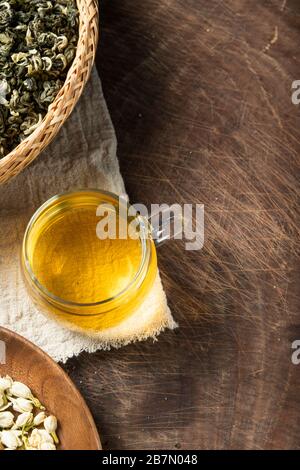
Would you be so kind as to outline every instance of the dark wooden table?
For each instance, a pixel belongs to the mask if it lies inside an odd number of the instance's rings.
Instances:
[[[117,350],[82,355],[69,361],[65,367],[81,390],[93,412],[105,449],[209,449],[233,449],[300,448],[300,367],[291,363],[291,342],[300,338],[299,287],[299,192],[300,108],[291,103],[291,83],[300,77],[300,4],[298,0],[143,0],[103,0],[100,9],[102,35],[100,43],[97,64],[119,143],[118,155],[128,191],[133,201],[147,203],[172,202],[204,203],[206,212],[205,246],[201,252],[186,252],[182,242],[172,242],[159,249],[159,263],[170,306],[181,327],[175,332],[162,333],[158,342],[147,341]]]

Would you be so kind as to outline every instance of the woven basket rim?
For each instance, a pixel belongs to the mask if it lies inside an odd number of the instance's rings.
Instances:
[[[89,76],[94,62],[96,49],[98,38],[98,4],[96,0],[76,0],[77,5],[79,12],[79,32],[76,53],[63,85],[54,100],[48,108],[48,110],[38,127],[28,136],[6,155],[0,159],[0,184],[15,176],[37,157],[51,141],[62,126],[74,108],[81,94],[85,84]],[[27,152],[31,150],[37,142],[38,137],[45,135],[48,124],[51,128],[46,144],[42,138],[40,148],[28,156]],[[67,96],[72,102],[62,119],[60,115],[55,111],[61,106],[65,112],[63,107]],[[82,81],[77,80],[82,68],[86,73],[83,77]],[[16,162],[12,168],[6,168],[11,162],[12,166]]]

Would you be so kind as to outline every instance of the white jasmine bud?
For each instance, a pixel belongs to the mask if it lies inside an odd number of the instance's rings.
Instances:
[[[35,428],[28,439],[28,445],[35,448],[40,449],[42,444],[46,443],[51,444],[53,444],[53,439],[49,433],[45,430],[42,430]]]
[[[33,419],[33,414],[30,412],[25,412],[18,415],[14,428],[20,428],[31,424]]]
[[[0,393],[2,390],[2,392],[10,388],[13,382],[11,378],[8,376],[4,377],[0,377]]]
[[[40,426],[38,425],[42,424],[46,417],[45,411],[44,413],[43,411],[39,413],[34,417],[33,424],[36,426]]]
[[[56,450],[56,446],[54,444],[46,442],[45,442],[41,444],[40,450]]]
[[[22,445],[22,442],[19,436],[21,432],[10,430],[6,430],[1,432],[1,441],[4,446],[9,449],[15,450],[16,449]]]
[[[33,405],[38,408],[43,409],[44,409],[39,400],[35,397],[33,395],[29,387],[26,385],[20,382],[15,381],[17,382],[13,382],[13,383],[9,390],[10,394],[18,398],[23,398],[32,401]]]
[[[0,412],[4,411],[10,407],[11,407],[11,403],[5,403],[7,404],[0,407]]]
[[[13,382],[12,386],[10,387],[10,391],[11,395],[16,397],[19,398],[31,399],[32,395],[31,391],[28,386],[20,382]]]
[[[42,439],[41,437],[38,429],[33,429],[33,430],[28,439],[28,443],[29,447],[34,447],[32,448],[38,449],[40,448],[42,443]]]
[[[44,426],[46,430],[49,433],[55,432],[57,428],[57,420],[55,416],[51,415],[47,417],[44,422]]]
[[[57,426],[57,420],[55,416],[51,415],[47,417],[44,422],[44,426],[47,432],[51,434],[55,443],[58,444],[59,442],[56,432]]]
[[[39,449],[42,443],[42,440],[40,435],[38,429],[33,429],[33,430],[31,433],[31,434],[28,439],[28,446],[32,448]]]
[[[42,443],[53,443],[53,439],[49,432],[47,431],[42,429],[38,429],[39,435],[40,433]]]
[[[15,398],[9,398],[13,405],[13,410],[19,412],[19,413],[30,412],[32,411],[33,407],[32,403],[28,400],[24,398],[19,398],[13,399]]]
[[[0,390],[0,411],[3,411],[9,407],[10,405],[6,396],[6,394],[5,392]]]
[[[14,415],[10,412],[0,412],[0,428],[9,428],[13,425],[14,419]]]

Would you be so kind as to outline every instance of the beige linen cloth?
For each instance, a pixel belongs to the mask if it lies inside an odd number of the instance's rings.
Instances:
[[[15,331],[40,347],[56,360],[64,362],[70,357],[78,354],[83,351],[93,352],[99,349],[108,349],[122,346],[134,341],[149,338],[154,338],[165,328],[175,328],[176,326],[166,302],[166,298],[158,275],[151,292],[142,305],[120,324],[99,333],[94,337],[71,331],[40,313],[29,298],[23,284],[20,268],[20,251],[22,240],[27,223],[36,209],[51,196],[64,191],[82,188],[92,188],[105,189],[119,194],[125,191],[123,180],[120,174],[116,151],[116,137],[103,96],[99,77],[95,68],[79,103],[55,140],[32,165],[27,168],[16,178],[0,188],[0,325]]]

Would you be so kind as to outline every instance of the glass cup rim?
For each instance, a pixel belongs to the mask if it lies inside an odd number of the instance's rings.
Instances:
[[[56,201],[66,196],[84,193],[88,193],[102,195],[111,197],[117,204],[117,208],[119,205],[119,196],[113,192],[91,188],[86,189],[79,189],[62,192],[53,196],[47,200],[34,212],[27,225],[23,239],[22,250],[22,259],[24,262],[24,268],[28,274],[31,281],[42,297],[46,296],[46,300],[50,299],[56,303],[67,307],[82,308],[102,306],[108,304],[113,301],[120,300],[127,294],[134,285],[144,271],[147,261],[149,261],[151,256],[151,250],[147,242],[147,238],[140,237],[142,248],[142,258],[138,269],[134,277],[128,285],[115,296],[97,302],[87,303],[80,303],[66,300],[53,294],[44,287],[38,280],[34,274],[29,261],[27,246],[30,233],[35,223],[39,218],[44,210],[49,207]],[[142,216],[138,215],[138,217],[144,225],[146,222],[149,226],[149,222]],[[77,313],[69,312],[65,312],[73,315]],[[84,314],[86,315],[98,315],[94,313],[92,314]]]

